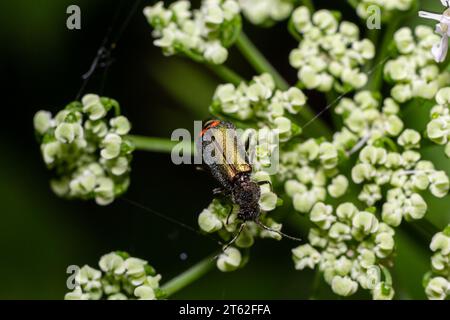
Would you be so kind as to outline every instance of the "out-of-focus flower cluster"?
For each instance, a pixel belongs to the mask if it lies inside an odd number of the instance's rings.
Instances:
[[[130,257],[128,253],[124,252],[112,252],[101,257],[99,264],[100,270],[91,267],[86,265],[79,270],[75,276],[75,289],[65,295],[65,300],[97,300],[101,299],[114,300],[126,300],[131,299],[148,300],[152,300],[164,297],[164,293],[159,289],[159,282],[161,279],[161,275],[157,274],[154,268],[146,261],[138,258]]]
[[[441,232],[435,234],[431,241],[430,248],[434,253],[431,259],[432,270],[424,276],[424,280],[425,292],[429,299],[438,300],[444,300],[450,296],[450,224]]]
[[[430,27],[419,25],[413,30],[407,27],[402,28],[397,31],[394,36],[394,40],[397,56],[393,59],[386,62],[384,69],[385,80],[392,85],[391,94],[394,99],[400,103],[403,103],[415,98],[433,99],[439,89],[450,84],[450,73],[447,71],[440,71],[438,66],[434,60],[431,50],[434,46],[440,42],[440,37],[434,33]]]
[[[144,9],[144,13],[149,23],[153,28],[154,44],[162,48],[164,54],[168,55],[181,54],[200,62],[206,62],[214,64],[221,64],[226,61],[228,54],[227,48],[234,43],[241,29],[241,24],[240,7],[237,1],[233,0],[203,0],[200,9],[192,11],[190,1],[180,0],[169,5],[166,9],[163,2],[161,1],[152,6],[149,6]]]
[[[360,210],[354,205],[348,202],[339,205],[334,214],[332,206],[320,202],[315,204],[310,213],[310,219],[315,225],[309,232],[309,244],[302,245],[292,250],[295,268],[299,270],[318,267],[323,274],[325,280],[336,294],[343,296],[349,296],[355,293],[359,287],[371,291],[374,299],[392,299],[394,294],[389,275],[383,281],[381,270],[385,268],[382,264],[390,263],[394,247],[394,230],[386,224],[379,221],[373,212]]]
[[[380,9],[382,13],[382,17],[383,21],[387,21],[394,18],[395,11],[407,11],[411,8],[413,3],[416,0],[361,0],[357,5],[356,9],[357,13],[361,18],[366,19],[371,15],[376,13],[374,10],[375,7]]]
[[[38,111],[34,117],[34,126],[41,148],[42,157],[47,166],[55,173],[55,177],[51,180],[51,186],[54,192],[59,196],[68,198],[93,199],[100,205],[107,205],[127,190],[129,183],[130,162],[132,158],[133,144],[125,137],[131,127],[130,123],[127,118],[121,115],[119,105],[115,100],[93,94],[87,94],[79,101],[72,102],[54,116],[49,111]],[[110,116],[110,112],[114,112],[114,116]]]
[[[339,92],[346,92],[363,87],[367,82],[367,76],[360,68],[375,56],[375,48],[372,42],[367,39],[360,40],[359,28],[353,23],[345,21],[341,22],[333,12],[326,10],[320,10],[311,14],[308,8],[301,6],[293,12],[290,23],[290,31],[300,41],[299,46],[290,53],[290,64],[298,70],[299,85],[309,89],[314,89],[325,92],[333,88]]]
[[[291,13],[294,7],[295,0],[239,0],[240,5],[243,13],[246,18],[252,23],[258,25],[270,26],[275,22],[283,20],[287,18]]]
[[[447,87],[440,90],[436,95],[436,100],[437,104],[431,109],[430,114],[430,121],[427,126],[427,135],[429,139],[436,143],[440,145],[445,145],[445,154],[450,158],[450,108],[449,110],[450,102],[450,87]]]

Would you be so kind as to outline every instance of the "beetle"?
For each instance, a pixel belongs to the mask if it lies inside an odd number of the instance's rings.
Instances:
[[[230,122],[218,120],[210,120],[205,123],[199,136],[197,146],[202,153],[204,165],[221,186],[213,190],[213,195],[220,195],[228,197],[232,203],[239,206],[239,210],[237,214],[237,218],[242,221],[238,232],[229,243],[225,246],[224,250],[235,242],[245,227],[248,221],[252,221],[262,228],[269,231],[277,233],[284,237],[299,241],[300,239],[292,237],[265,225],[260,221],[261,211],[259,201],[261,196],[260,185],[270,183],[269,181],[255,182],[251,179],[252,167],[248,160],[246,151],[237,134],[235,125]],[[231,214],[231,210],[227,218],[227,224]]]

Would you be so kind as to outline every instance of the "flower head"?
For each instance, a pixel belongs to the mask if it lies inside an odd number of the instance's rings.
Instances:
[[[80,269],[76,276],[76,286],[74,290],[66,294],[65,299],[70,300],[97,300],[101,299],[116,300],[138,299],[143,300],[152,300],[160,298],[164,295],[159,288],[159,283],[161,276],[144,260],[131,257],[125,252],[112,252],[101,257],[99,264],[101,271],[87,266],[87,265]]]
[[[38,111],[34,118],[34,126],[41,145],[42,157],[48,168],[55,172],[56,176],[51,182],[51,187],[58,196],[69,198],[95,199],[98,204],[103,205],[109,204],[118,196],[127,190],[129,183],[129,174],[133,148],[132,144],[126,137],[131,127],[127,118],[119,114],[119,106],[117,102],[111,99],[92,94],[88,94],[83,97],[81,102],[76,101],[59,111],[53,119],[48,111]],[[115,115],[110,117],[109,112],[114,109]]]
[[[291,18],[292,32],[301,39],[298,47],[291,52],[289,60],[291,65],[298,70],[298,78],[301,86],[310,89],[316,89],[320,91],[328,91],[333,88],[339,92],[344,92],[363,87],[367,81],[367,76],[359,68],[374,57],[375,51],[373,43],[368,39],[359,40],[359,28],[354,24],[346,21],[340,22],[329,10],[322,10],[312,13],[307,8],[302,6],[294,11]]]
[[[200,62],[206,62],[214,64],[222,64],[228,59],[228,52],[227,48],[234,43],[241,27],[240,7],[236,0],[203,0],[200,9],[196,10],[191,10],[189,1],[182,0],[178,0],[168,6],[168,8],[164,8],[164,3],[161,1],[152,6],[146,7],[143,12],[146,17],[148,22],[154,29],[153,36],[155,39],[154,44],[162,48],[164,54],[168,55],[181,54]]]

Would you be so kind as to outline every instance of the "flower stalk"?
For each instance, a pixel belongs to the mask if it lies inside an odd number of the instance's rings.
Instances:
[[[229,68],[224,65],[220,65],[206,64],[209,69],[215,73],[218,77],[227,82],[231,83],[235,85],[239,85],[244,79],[238,74]]]
[[[194,282],[214,269],[215,265],[215,258],[216,254],[207,257],[202,260],[184,272],[174,278],[162,286],[161,289],[165,294],[167,298]]]
[[[134,135],[127,136],[137,150],[146,151],[166,153],[170,153],[174,147],[185,142],[172,141],[172,140],[166,138],[150,137]],[[195,149],[191,143],[186,143],[186,148],[183,148],[183,150],[189,150],[193,153]]]
[[[272,75],[278,88],[285,90],[289,89],[289,85],[286,81],[262,54],[245,34],[244,32],[241,32],[237,40],[236,44],[239,50],[254,68],[257,72],[262,73],[268,73]]]

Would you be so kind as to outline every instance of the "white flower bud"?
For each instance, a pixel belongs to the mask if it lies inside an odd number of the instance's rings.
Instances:
[[[310,213],[310,220],[313,222],[322,229],[329,229],[331,225],[336,219],[336,218],[332,213],[333,209],[331,205],[325,205],[324,203],[320,202],[316,204],[315,204]]]
[[[439,251],[444,255],[449,255],[450,253],[450,237],[441,232],[439,232],[433,236],[430,246],[430,249],[435,252],[435,251]]]
[[[115,158],[120,155],[122,139],[119,135],[112,133],[108,134],[102,141],[103,148],[101,151],[101,156],[106,159],[111,159]]]
[[[204,52],[204,55],[207,60],[214,64],[221,64],[225,62],[228,57],[228,51],[219,43],[221,42],[215,41],[217,42],[208,43]]]
[[[379,282],[375,287],[372,292],[373,300],[392,300],[392,297],[393,299],[395,293],[393,288],[385,283],[383,282]]]
[[[135,291],[134,289],[134,294],[138,299],[139,300],[155,300],[156,298],[153,288],[150,288],[152,287],[145,285],[141,285],[143,286],[136,287]]]
[[[106,114],[106,110],[104,106],[102,104],[98,95],[92,94],[86,94],[86,95],[82,97],[83,111],[84,112],[85,112],[90,115],[89,116],[90,120],[97,120],[104,117]]]
[[[307,267],[313,269],[319,263],[321,258],[320,253],[309,244],[304,244],[306,245],[301,245],[293,249],[292,250],[292,255],[295,265],[295,269],[302,270]]]
[[[436,171],[430,175],[430,190],[433,195],[439,198],[441,198],[447,195],[450,187],[449,183],[449,179],[447,175],[444,171]]]
[[[125,266],[123,258],[114,252],[110,253],[102,256],[99,262],[99,265],[102,271],[107,272],[112,272],[117,275],[122,274],[125,272]]]
[[[34,115],[33,121],[35,130],[40,134],[43,134],[51,127],[52,123],[52,117],[50,112],[41,110]]]
[[[344,195],[347,190],[349,183],[347,178],[343,175],[339,175],[332,180],[330,185],[327,188],[329,194],[334,198],[338,198]]]
[[[242,258],[241,254],[239,250],[233,247],[228,247],[224,252],[220,254],[217,260],[217,266],[220,271],[224,272],[228,272],[236,270],[240,266],[242,259]]]
[[[350,222],[352,221],[354,216],[358,213],[358,209],[357,208],[353,203],[347,202],[342,204],[341,204],[337,207],[336,212],[336,214],[341,221],[346,222]]]
[[[339,276],[335,276],[332,280],[331,285],[333,292],[341,296],[349,296],[353,294],[357,291],[358,287],[358,283],[354,281],[349,277],[347,276],[343,277]]]
[[[221,229],[223,225],[222,226],[222,221],[214,214],[208,209],[204,209],[200,214],[198,217],[198,223],[201,229],[206,232],[208,233],[212,233]]]
[[[449,291],[450,284],[447,279],[446,279],[442,277],[433,277],[428,283],[425,289],[426,294],[430,300],[444,300],[446,297]]]
[[[127,135],[131,128],[131,125],[129,121],[126,117],[122,116],[118,116],[118,117],[113,118],[110,120],[110,124],[114,131],[119,135]]]
[[[372,233],[375,233],[378,229],[378,225],[379,227],[378,221],[375,215],[369,212],[363,211],[356,213],[352,220],[353,232],[354,236],[357,236],[358,238],[363,237]]]

